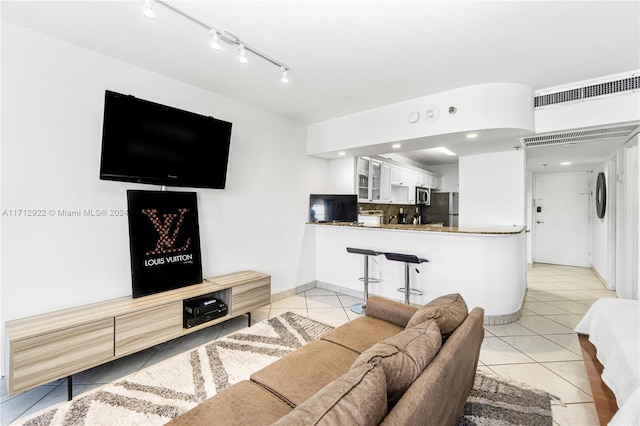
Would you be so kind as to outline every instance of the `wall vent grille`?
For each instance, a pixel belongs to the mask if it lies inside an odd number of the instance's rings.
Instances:
[[[630,126],[611,127],[551,134],[531,136],[522,139],[526,148],[544,147],[545,146],[556,145],[573,144],[596,141],[601,141],[618,138],[629,137],[637,126],[635,125],[628,125]]]
[[[595,84],[573,89],[556,92],[543,95],[535,96],[534,101],[534,107],[537,108],[549,105],[585,99],[640,89],[640,76],[634,76],[632,77]]]

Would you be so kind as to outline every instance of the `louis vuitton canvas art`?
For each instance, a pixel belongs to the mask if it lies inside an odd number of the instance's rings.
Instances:
[[[192,192],[151,191],[127,190],[133,297],[139,297],[202,282],[202,272],[197,203],[197,194]]]

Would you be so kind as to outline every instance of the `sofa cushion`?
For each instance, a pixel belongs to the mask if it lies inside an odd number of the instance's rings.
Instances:
[[[399,326],[405,328],[412,315],[416,312],[418,308],[414,306],[383,298],[374,295],[370,295],[367,301],[366,308],[366,316],[380,319]]]
[[[437,323],[444,340],[464,321],[468,314],[467,306],[461,295],[456,293],[442,296],[435,299],[418,309],[407,324],[406,328],[410,328],[414,326],[430,319],[434,319]]]
[[[255,425],[269,425],[293,410],[290,406],[260,386],[248,381],[241,381],[229,387],[213,397],[206,400],[187,412],[168,423],[172,426],[193,426],[223,424],[228,424],[232,418],[234,424],[246,426]]]
[[[363,316],[344,324],[324,335],[321,340],[332,342],[350,349],[360,354],[375,344],[404,330],[403,328],[385,321],[367,316]]]
[[[395,404],[436,355],[441,347],[442,341],[441,333],[435,320],[431,319],[378,343],[360,355],[353,364],[352,369],[371,362],[379,362],[382,366],[386,377],[388,402],[390,406]]]
[[[339,345],[318,339],[286,355],[273,363],[251,375],[250,380],[262,386],[279,397],[293,408],[300,404],[312,396],[326,385],[347,372],[357,357],[358,353]]]
[[[375,363],[361,365],[348,372],[322,389],[315,395],[278,421],[273,425],[284,426],[313,425],[378,425],[384,418],[387,412],[387,402],[385,380],[385,376],[381,366]]]

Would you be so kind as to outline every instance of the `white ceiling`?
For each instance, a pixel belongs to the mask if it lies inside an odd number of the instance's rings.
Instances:
[[[171,1],[173,5],[211,26],[228,31],[290,68],[289,84],[281,84],[279,68],[249,54],[249,64],[240,64],[234,57],[236,52],[226,45],[227,52],[216,52],[208,46],[208,32],[159,5],[155,5],[156,19],[151,21],[142,16],[142,0],[130,1],[2,1],[2,18],[101,53],[305,123],[312,123],[376,107],[469,85],[494,82],[516,82],[540,89],[640,69],[640,1],[634,1],[505,1],[303,1]]]

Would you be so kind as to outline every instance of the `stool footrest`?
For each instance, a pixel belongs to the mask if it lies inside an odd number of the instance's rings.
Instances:
[[[417,289],[412,288],[409,290],[409,294],[413,295],[417,295],[422,296],[423,294],[423,292]],[[401,287],[396,290],[401,293],[405,293],[405,288],[403,287]]]
[[[355,313],[360,315],[364,315],[365,314],[366,306],[364,303],[358,303],[351,306],[351,311]]]
[[[380,280],[376,278],[372,278],[370,277],[369,276],[368,281],[369,284],[374,283],[380,283]],[[357,280],[364,282],[364,277],[361,277]]]

